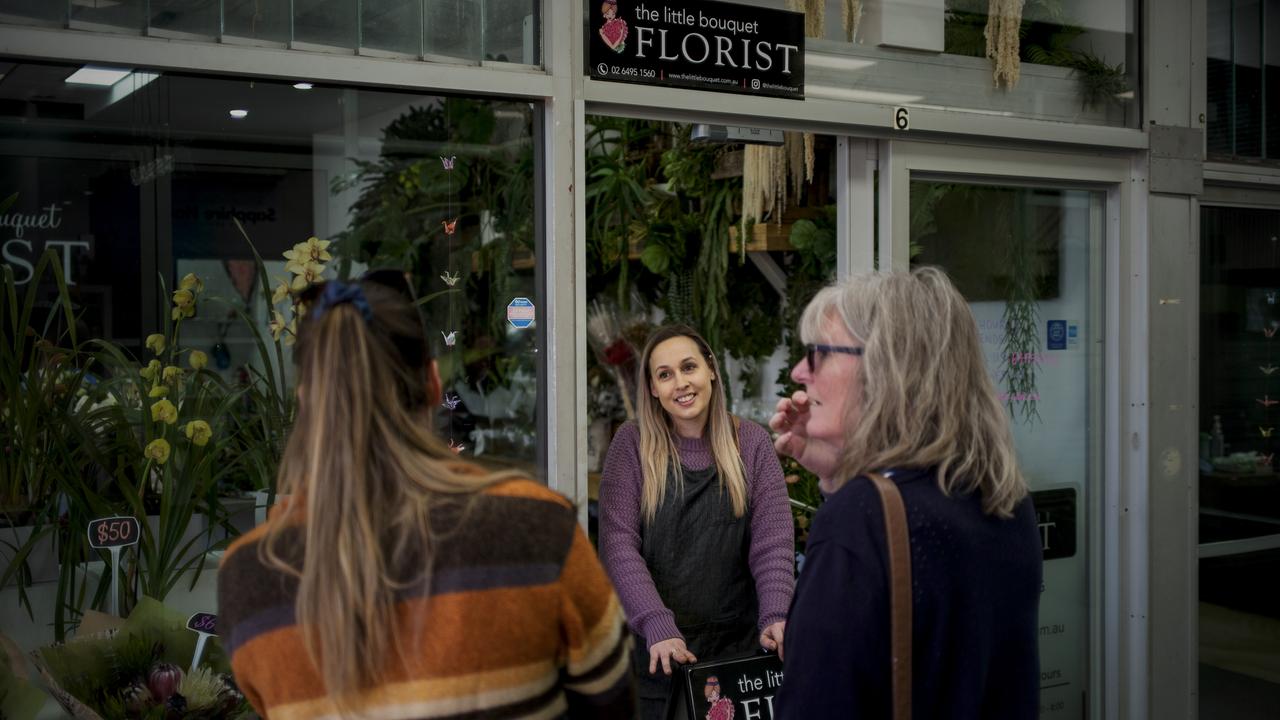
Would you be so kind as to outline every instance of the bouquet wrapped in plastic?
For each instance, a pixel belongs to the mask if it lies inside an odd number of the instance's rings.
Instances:
[[[636,365],[639,353],[624,331],[625,327],[615,308],[595,300],[588,311],[587,324],[587,338],[599,365],[613,375],[620,391],[628,420],[635,418],[636,378]]]
[[[81,635],[68,642],[47,646],[34,652],[36,667],[53,697],[72,717],[83,720],[109,720],[140,718],[161,720],[253,717],[251,708],[232,680],[227,659],[213,637],[206,646],[201,664],[190,671],[198,635],[186,628],[186,619],[157,601],[144,597],[126,620],[117,627]]]
[[[0,717],[9,720],[32,720],[37,717],[47,700],[47,695],[34,685],[27,679],[26,664],[23,654],[9,638],[0,633]]]

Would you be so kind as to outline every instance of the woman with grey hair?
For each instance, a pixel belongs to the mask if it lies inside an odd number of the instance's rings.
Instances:
[[[1038,604],[1042,575],[1042,552],[1028,486],[1018,467],[1008,419],[984,363],[976,323],[966,302],[941,270],[923,267],[915,271],[863,274],[821,290],[805,309],[799,329],[807,351],[790,375],[805,388],[780,401],[769,425],[777,433],[775,447],[818,475],[826,500],[815,518],[786,628],[786,673],[775,703],[779,718],[1034,718],[1038,716]]]

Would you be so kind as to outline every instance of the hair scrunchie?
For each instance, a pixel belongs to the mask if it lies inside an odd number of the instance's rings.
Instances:
[[[340,304],[349,303],[357,309],[367,323],[371,323],[373,319],[373,312],[361,287],[358,283],[345,283],[335,280],[326,283],[316,309],[316,321],[320,320],[328,309]]]

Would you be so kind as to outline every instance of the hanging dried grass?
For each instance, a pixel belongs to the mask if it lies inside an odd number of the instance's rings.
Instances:
[[[821,38],[825,36],[825,0],[807,0],[805,10],[806,16],[805,21],[806,29],[806,37]]]
[[[852,43],[856,42],[857,33],[862,16],[863,9],[862,0],[844,0],[842,3],[842,25],[845,33],[846,41]]]
[[[804,142],[800,133],[789,132],[784,134],[784,147],[786,158],[786,173],[789,180],[789,193],[794,197],[799,197],[804,182],[805,156]]]
[[[788,167],[786,147],[771,147],[755,145],[747,145],[744,152],[743,206],[741,226],[742,233],[749,222],[762,222],[767,218],[780,223],[782,214],[787,204]]]
[[[768,219],[780,224],[787,206],[800,198],[805,182],[812,182],[815,162],[814,137],[812,133],[785,132],[783,147],[748,145],[744,148],[742,217],[740,231],[744,233],[748,222],[762,222]]]
[[[993,74],[996,87],[1003,85],[1008,89],[1015,87],[1020,77],[1020,43],[1019,32],[1021,24],[1024,0],[988,0],[988,21],[984,31],[986,42],[986,56],[994,62]]]
[[[806,182],[812,182],[813,178],[815,162],[815,135],[812,133],[804,133],[803,139],[804,149],[805,178]]]

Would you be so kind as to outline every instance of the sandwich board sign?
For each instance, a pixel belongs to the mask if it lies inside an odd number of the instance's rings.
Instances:
[[[773,700],[783,680],[783,663],[774,652],[760,651],[681,667],[679,680],[673,684],[672,696],[668,704],[668,720],[722,720],[750,718],[757,720],[770,720],[774,717]]]

